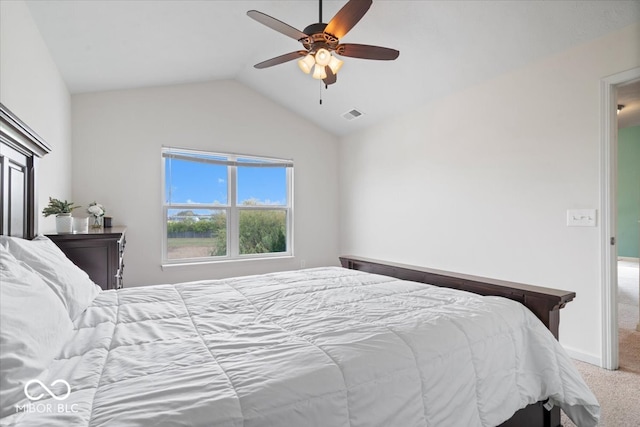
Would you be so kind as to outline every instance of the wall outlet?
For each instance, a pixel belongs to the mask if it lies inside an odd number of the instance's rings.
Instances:
[[[567,226],[594,227],[596,226],[596,209],[571,209],[567,211]]]
[[[303,258],[300,262],[300,268],[305,268],[306,266],[306,260],[304,259]]]

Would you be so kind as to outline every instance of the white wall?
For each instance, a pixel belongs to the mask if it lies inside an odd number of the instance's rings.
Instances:
[[[64,199],[71,198],[71,162],[70,95],[30,14],[24,1],[0,1],[0,101],[39,135],[51,146],[52,151],[41,160],[38,172],[37,182],[39,210],[47,203],[49,196]],[[45,218],[39,217],[39,232],[55,231],[55,222],[53,217]]]
[[[561,342],[576,355],[590,362],[601,358],[601,299],[599,228],[567,228],[566,210],[572,208],[599,208],[600,78],[640,65],[640,25],[634,25],[600,39],[466,90],[357,134],[344,138],[340,145],[341,252],[575,291],[578,297],[561,312]]]
[[[303,259],[307,267],[338,264],[337,139],[280,107],[248,88],[234,81],[216,82],[77,95],[72,96],[73,157],[73,199],[84,206],[95,200],[103,204],[115,223],[128,226],[124,276],[125,286],[153,284],[224,277],[299,268]],[[295,164],[294,239],[295,259],[232,262],[161,269],[162,205],[161,159],[160,150],[162,146],[169,146],[287,158],[292,158]]]

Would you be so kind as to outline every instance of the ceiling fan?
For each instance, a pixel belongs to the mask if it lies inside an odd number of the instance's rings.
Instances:
[[[341,44],[340,39],[345,36],[366,13],[372,4],[372,0],[349,0],[327,24],[322,23],[322,0],[319,0],[319,22],[309,25],[302,31],[261,12],[254,10],[247,11],[247,15],[255,20],[272,29],[301,42],[305,50],[294,51],[256,64],[255,68],[261,69],[298,59],[298,64],[302,71],[308,74],[313,71],[312,75],[315,79],[322,80],[327,86],[337,81],[337,73],[344,62],[331,53],[343,56],[365,59],[380,60],[395,60],[399,55],[399,51],[384,47],[359,44]]]

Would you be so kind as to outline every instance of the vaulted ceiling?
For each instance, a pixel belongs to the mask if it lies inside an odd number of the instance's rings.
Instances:
[[[300,49],[299,43],[249,18],[245,13],[254,8],[301,30],[318,20],[318,2],[310,0],[299,1],[141,0],[118,1],[84,0],[26,1],[33,17],[70,91],[77,93],[228,79],[235,79],[336,135],[344,135],[388,117],[558,52],[599,37],[640,20],[640,1],[374,1],[368,13],[341,41],[390,47],[401,51],[396,61],[373,61],[343,57],[345,63],[338,75],[338,81],[326,90],[320,82],[301,72],[295,61],[260,70],[253,67],[257,62]],[[323,21],[327,22],[347,1],[323,1]],[[364,113],[360,119],[348,121],[341,116],[354,108]]]

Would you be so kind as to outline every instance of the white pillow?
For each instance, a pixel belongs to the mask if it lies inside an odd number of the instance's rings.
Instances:
[[[93,282],[85,272],[68,259],[60,249],[51,240],[44,236],[39,236],[33,240],[27,240],[14,237],[1,236],[0,240],[16,259],[25,263],[43,277],[45,281],[62,301],[68,312],[71,319],[75,320],[92,302],[102,289]]]
[[[0,418],[15,413],[15,404],[25,398],[23,387],[27,381],[37,378],[60,352],[62,347],[72,336],[73,326],[63,304],[37,273],[18,261],[0,245]]]

